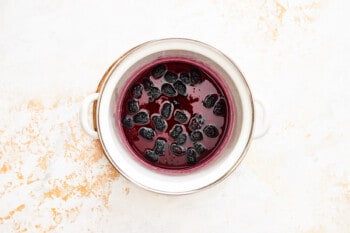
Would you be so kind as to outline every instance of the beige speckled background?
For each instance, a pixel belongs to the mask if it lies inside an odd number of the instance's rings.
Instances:
[[[343,233],[350,232],[350,105],[350,73],[349,68],[350,52],[348,23],[350,19],[348,12],[350,5],[347,1],[313,0],[263,0],[159,1],[50,1],[13,1],[1,0],[0,5],[0,232],[241,232],[260,232]],[[99,144],[84,134],[78,122],[78,111],[84,97],[95,90],[104,72],[115,59],[132,47],[147,40],[167,37],[188,37],[208,43],[223,51],[234,60],[243,71],[254,94],[266,103],[272,126],[264,138],[253,141],[247,156],[238,169],[223,182],[207,190],[191,195],[172,197],[152,193],[139,188],[122,177],[107,161]]]

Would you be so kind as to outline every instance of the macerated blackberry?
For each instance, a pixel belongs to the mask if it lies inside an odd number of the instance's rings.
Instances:
[[[148,140],[153,140],[154,136],[155,136],[155,132],[152,128],[146,127],[141,127],[139,130],[139,135]]]
[[[195,114],[190,120],[189,124],[189,128],[192,130],[197,130],[201,128],[205,121],[201,114]]]
[[[209,108],[213,107],[215,103],[218,99],[218,95],[216,94],[210,94],[206,96],[203,101],[203,105],[205,108]]]
[[[167,102],[163,103],[163,104],[161,108],[161,116],[165,117],[163,118],[168,118],[170,117],[173,110],[173,107],[171,103],[170,102]]]
[[[191,79],[189,74],[187,73],[182,73],[181,72],[180,77],[179,79],[185,84],[190,84],[191,83]]]
[[[219,134],[219,132],[217,128],[213,125],[207,125],[204,129],[203,131],[205,135],[211,138],[214,138],[218,136]]]
[[[172,143],[170,147],[171,152],[175,155],[177,156],[181,156],[184,155],[185,151],[185,148],[182,146],[175,143]]]
[[[169,135],[171,137],[174,139],[175,139],[183,132],[183,128],[179,125],[174,125],[172,129],[170,130]]]
[[[165,130],[167,126],[167,122],[160,116],[159,115],[155,115],[151,117],[151,119],[156,130],[160,131],[164,131]]]
[[[145,124],[149,122],[149,114],[145,111],[139,111],[138,113],[133,116],[133,119],[134,123],[139,124]]]
[[[215,105],[213,111],[214,114],[220,116],[224,115],[224,114],[226,111],[226,103],[224,99],[220,99]]]
[[[122,120],[122,124],[127,127],[130,128],[132,128],[134,125],[133,119],[130,117],[124,117]]]
[[[195,149],[191,147],[187,149],[185,153],[186,154],[186,158],[187,164],[192,165],[197,163],[197,153]]]
[[[131,99],[129,100],[128,101],[128,113],[132,114],[137,113],[140,109],[138,101],[134,100],[135,99]]]
[[[191,85],[192,83],[193,85],[201,83],[203,80],[202,76],[199,70],[197,69],[192,69],[190,72],[191,81]]]
[[[172,83],[174,83],[176,81],[178,77],[176,76],[178,75],[172,72],[169,71],[165,73],[164,78],[167,82]]]
[[[158,138],[155,143],[155,145],[153,149],[156,155],[162,156],[165,155],[166,147],[167,149],[167,144],[165,140],[164,139],[160,139]]]
[[[147,94],[149,97],[149,101],[153,102],[153,101],[157,99],[161,96],[161,92],[159,88],[155,87],[150,87],[150,88]]]
[[[195,142],[194,145],[194,147],[198,154],[202,154],[206,152],[207,149],[206,148],[204,145],[198,142]]]
[[[132,90],[132,94],[133,98],[137,99],[141,98],[143,89],[143,86],[140,84],[135,84],[134,86],[133,84]]]
[[[142,84],[145,90],[148,91],[149,91],[151,87],[153,87],[154,84],[153,83],[150,79],[150,77],[146,77],[142,80]]]
[[[175,94],[177,94],[175,89],[171,84],[167,83],[166,83],[162,85],[161,88],[161,92],[165,95],[169,97],[173,97],[177,95]]]
[[[153,150],[146,149],[145,154],[145,156],[149,161],[154,162],[158,161],[159,157]]]
[[[166,67],[162,64],[156,66],[152,69],[151,73],[153,77],[157,79],[161,77],[166,71]]]
[[[192,131],[190,134],[190,138],[193,142],[197,142],[203,140],[203,135],[201,131],[195,130],[196,131]]]
[[[188,121],[188,118],[186,112],[183,110],[176,110],[174,114],[174,120],[178,122],[179,123],[184,123]]]
[[[176,142],[180,145],[186,144],[185,143],[187,139],[187,138],[186,134],[182,134],[184,133],[181,134],[177,137]]]
[[[179,95],[185,96],[187,95],[186,91],[187,93],[186,89],[186,85],[180,81],[176,81],[173,85],[175,89]]]

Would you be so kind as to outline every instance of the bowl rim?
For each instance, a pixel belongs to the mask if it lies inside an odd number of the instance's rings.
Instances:
[[[243,74],[235,63],[223,53],[211,46],[199,41],[181,38],[165,38],[167,39],[154,40],[143,43],[131,49],[125,53],[110,66],[103,76],[96,91],[100,93],[97,103],[94,114],[96,124],[96,128],[99,135],[100,141],[106,156],[113,166],[126,178],[144,189],[159,193],[174,195],[186,194],[207,188],[223,180],[236,169],[245,156],[249,147],[252,138],[254,123],[254,105],[251,92],[247,82]],[[141,48],[145,46],[151,46],[158,43],[172,43],[195,44],[199,46],[203,46],[219,54],[227,60],[236,71],[236,75],[240,77],[247,99],[247,105],[250,109],[250,113],[248,125],[248,133],[243,147],[240,152],[240,154],[227,170],[226,168],[216,179],[196,187],[192,188],[187,187],[182,189],[180,188],[174,189],[167,187],[160,187],[156,185],[154,186],[144,183],[131,175],[117,163],[115,157],[111,152],[110,144],[106,139],[105,130],[106,128],[103,122],[106,117],[101,114],[106,106],[106,102],[108,102],[105,95],[107,89],[111,90],[111,83],[115,83],[116,79],[114,77],[114,82],[111,82],[114,72],[121,63],[131,54],[138,51]]]

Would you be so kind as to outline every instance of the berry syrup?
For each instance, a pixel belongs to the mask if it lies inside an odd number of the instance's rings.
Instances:
[[[218,78],[204,66],[195,61],[177,58],[162,59],[146,66],[130,77],[130,81],[122,96],[121,103],[121,116],[116,119],[120,124],[128,146],[137,157],[149,165],[168,170],[180,170],[198,167],[208,161],[219,153],[228,137],[228,128],[233,126],[232,103],[228,101],[227,94],[228,90],[224,88]]]

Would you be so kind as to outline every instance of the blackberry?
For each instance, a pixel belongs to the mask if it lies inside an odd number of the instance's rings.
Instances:
[[[161,92],[165,95],[169,97],[173,97],[177,95],[175,94],[177,94],[175,89],[171,84],[167,83],[166,83],[162,85],[161,88]]]
[[[186,85],[180,81],[177,81],[173,84],[175,89],[179,95],[185,96],[187,95],[186,90]]]
[[[186,112],[183,110],[176,110],[174,116],[174,120],[178,122],[179,123],[184,123],[188,121],[188,118]]]
[[[172,143],[170,147],[171,152],[175,155],[177,156],[181,156],[184,155],[185,151],[185,148],[182,146],[175,143]]]
[[[201,132],[197,130],[193,131],[190,133],[190,138],[193,142],[197,142],[203,140],[203,136],[202,132]]]
[[[157,162],[159,158],[159,156],[152,150],[146,149],[145,153],[145,157],[150,161],[153,162]]]
[[[165,117],[163,118],[168,118],[170,117],[173,110],[173,107],[171,103],[170,102],[167,102],[163,103],[163,104],[161,108],[161,116]]]
[[[124,117],[122,120],[122,124],[127,127],[130,128],[132,128],[134,125],[133,119],[130,117]]]
[[[142,80],[142,84],[145,90],[148,91],[149,91],[151,87],[153,87],[154,84],[153,83],[150,79],[150,77],[146,77]]]
[[[217,100],[218,100],[218,95],[216,94],[211,94],[207,95],[203,101],[203,106],[206,108],[212,108]]]
[[[155,145],[153,149],[156,155],[162,156],[166,154],[165,153],[167,145],[166,141],[163,139],[157,139],[155,143]]]
[[[145,124],[149,122],[149,117],[148,113],[144,111],[141,111],[139,112],[133,116],[133,119],[134,123],[139,124]]]
[[[145,139],[147,140],[151,140],[149,141],[153,140],[154,136],[155,136],[155,132],[152,128],[146,127],[141,127],[139,131],[139,135]]]
[[[165,73],[164,78],[167,82],[172,83],[174,83],[177,79],[177,75],[174,73],[169,71]]]
[[[192,148],[189,148],[187,149],[185,155],[186,153],[186,158],[187,164],[192,165],[197,163],[197,153],[195,149],[191,147]]]
[[[186,134],[180,134],[177,138],[176,140],[177,144],[181,145],[185,144],[185,143],[187,139],[187,138]]]
[[[166,67],[162,64],[156,66],[152,69],[151,73],[153,77],[157,79],[161,77],[166,71]]]
[[[169,133],[170,137],[172,137],[174,139],[178,138],[178,137],[183,131],[182,127],[179,125],[174,125],[172,129],[171,129]]]
[[[188,73],[181,73],[180,76],[180,80],[185,84],[190,84],[191,83],[191,79]]]
[[[194,145],[194,147],[198,154],[202,154],[206,152],[207,149],[206,149],[204,145],[198,142],[195,142]]]
[[[226,104],[225,100],[221,98],[215,105],[213,111],[214,114],[220,116],[224,115],[224,114],[226,111]]]
[[[162,117],[158,115],[155,115],[151,117],[153,124],[156,130],[161,131],[165,130],[166,126],[167,128],[167,124],[166,122]]]
[[[203,131],[205,135],[209,137],[210,138],[214,138],[218,136],[219,135],[219,131],[218,130],[215,126],[211,125],[207,125],[204,129]]]
[[[192,130],[197,130],[201,128],[204,123],[204,119],[201,114],[195,114],[191,119],[189,123],[189,128]]]
[[[202,76],[199,70],[197,69],[193,69],[190,71],[191,83],[193,85],[198,84],[202,82],[203,80]]]
[[[155,87],[150,87],[150,88],[147,94],[148,94],[149,98],[150,101],[152,102],[157,99],[161,96],[161,92],[159,88]]]
[[[128,113],[132,114],[137,113],[140,109],[138,101],[134,100],[135,99],[132,99],[128,100],[128,105],[127,103],[128,109]]]
[[[132,94],[133,98],[137,99],[141,98],[143,89],[143,86],[140,84],[135,84],[132,88]]]

